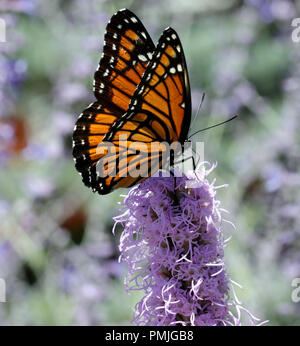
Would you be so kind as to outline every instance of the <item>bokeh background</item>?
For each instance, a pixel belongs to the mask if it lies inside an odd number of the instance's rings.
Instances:
[[[237,113],[241,116],[229,124],[201,133],[192,139],[205,142],[205,159],[219,164],[213,174],[219,185],[229,183],[229,188],[218,190],[223,207],[231,211],[229,218],[237,227],[225,253],[229,276],[244,287],[236,291],[243,304],[257,316],[273,325],[300,325],[300,303],[291,302],[292,280],[300,275],[300,97],[300,44],[292,41],[292,19],[300,16],[300,2],[283,0],[200,0],[109,0],[0,0],[0,17],[6,22],[6,42],[0,42],[0,277],[7,281],[7,303],[0,303],[0,325],[128,325],[133,316],[132,309],[142,294],[127,295],[122,284],[127,269],[117,261],[119,228],[112,236],[113,216],[118,214],[121,190],[104,197],[94,194],[83,185],[73,163],[71,136],[77,116],[93,100],[92,79],[100,58],[105,27],[111,15],[126,6],[140,17],[156,43],[164,27],[171,26],[178,32],[184,47],[191,81],[194,114],[198,107],[202,92],[206,91],[206,99],[192,130],[197,130],[224,120]]]

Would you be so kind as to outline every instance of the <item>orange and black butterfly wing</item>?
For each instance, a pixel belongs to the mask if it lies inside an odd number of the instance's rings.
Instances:
[[[104,140],[112,143],[117,148],[116,161],[111,160],[105,167],[117,173],[113,176],[105,176],[99,168],[97,190],[101,194],[109,193],[113,189],[120,187],[130,187],[142,181],[147,177],[149,172],[154,173],[163,166],[164,146],[152,151],[150,156],[151,143],[170,143],[177,142],[183,144],[189,131],[191,116],[191,99],[189,81],[183,49],[177,34],[173,29],[168,28],[163,33],[158,43],[157,48],[129,105],[128,111],[112,125],[111,130],[104,136]],[[143,174],[134,177],[129,174],[135,163],[139,165]],[[143,149],[136,153],[132,150],[132,146],[138,147],[139,143]],[[108,158],[103,157],[98,162],[102,168],[101,162]],[[149,160],[154,157],[154,167]],[[126,140],[119,140],[126,135]]]
[[[94,91],[97,101],[90,105],[79,117],[76,123],[73,135],[73,154],[75,161],[75,167],[81,175],[84,183],[95,190],[96,180],[95,166],[101,155],[96,152],[96,148],[102,141],[105,134],[109,133],[113,123],[123,115],[128,108],[129,103],[137,87],[140,82],[155,48],[153,43],[147,31],[139,19],[130,11],[125,9],[117,12],[112,17],[106,28],[105,41],[102,57],[95,75],[94,86]]]
[[[121,115],[117,113],[110,107],[103,106],[100,102],[94,102],[82,112],[77,121],[74,129],[73,138],[73,155],[77,171],[81,174],[84,184],[93,188],[94,180],[93,167],[98,161],[101,156],[97,152],[97,147],[102,141],[106,133],[109,132],[112,125]]]
[[[164,124],[168,128],[167,132],[162,133],[162,137],[169,142],[178,141],[184,144],[189,130],[191,118],[191,97],[189,80],[185,57],[181,43],[177,34],[171,27],[164,30],[159,42],[155,54],[148,67],[137,90],[134,95],[129,106],[128,114],[123,117],[131,116],[132,112],[139,113],[143,112],[149,114],[150,120],[150,126],[155,127],[155,120],[159,121]]]
[[[106,105],[111,105],[123,114],[127,111],[129,103],[146,69],[155,47],[147,31],[141,22],[131,11],[125,9],[119,11],[113,16],[107,26],[104,41],[103,53],[97,70],[94,76],[94,93],[98,101]]]

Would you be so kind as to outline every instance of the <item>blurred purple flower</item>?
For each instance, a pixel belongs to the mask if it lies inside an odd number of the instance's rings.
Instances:
[[[284,0],[246,0],[246,2],[253,6],[257,8],[261,19],[265,22],[269,23],[275,20],[287,20],[292,19],[296,11],[295,6],[293,2],[289,0],[288,1]]]
[[[50,143],[43,144],[31,143],[23,150],[22,155],[24,160],[33,161],[42,161],[61,158],[63,155],[63,145],[59,139],[57,139],[57,140]]]
[[[59,100],[65,104],[71,104],[82,100],[88,97],[89,93],[88,88],[80,83],[73,82],[75,83],[69,82],[71,83],[60,83],[56,85],[55,92],[56,96]]]
[[[36,7],[36,1],[34,0],[1,0],[0,7],[0,11],[7,11],[22,12],[28,14],[32,14],[34,11]]]
[[[22,59],[15,59],[11,58],[23,44],[24,40],[23,36],[16,29],[18,21],[18,13],[20,12],[28,14],[33,14],[35,7],[36,7],[35,0],[2,0],[0,4],[1,17],[5,21],[6,29],[6,42],[0,45],[0,68],[1,72],[0,79],[0,116],[10,116],[15,110],[15,104],[20,88],[26,77],[27,73],[27,62]]]
[[[1,123],[0,124],[0,167],[6,163],[10,156],[7,150],[7,147],[10,146],[13,141],[14,135],[14,130],[11,124]]]
[[[10,86],[16,89],[17,89],[21,86],[20,85],[24,80],[26,76],[27,69],[27,65],[26,61],[25,61],[21,59],[15,61],[11,60],[7,60],[7,81],[9,82]]]
[[[0,76],[0,117],[9,115],[13,109],[13,103],[15,99],[20,87],[26,76],[27,68],[27,63],[21,59],[17,60],[13,60],[4,56],[0,56],[0,69],[2,72]]]
[[[52,194],[54,190],[54,186],[53,182],[48,179],[32,176],[25,178],[25,187],[29,195],[34,198],[47,198]]]
[[[53,114],[54,124],[55,127],[59,134],[63,135],[71,134],[74,128],[74,116],[71,114],[70,113],[58,110]]]
[[[225,269],[223,248],[224,244],[221,222],[222,221],[220,203],[216,198],[216,189],[214,182],[210,184],[206,178],[211,170],[201,176],[196,173],[176,179],[176,193],[174,193],[174,177],[164,178],[149,178],[129,192],[124,202],[126,209],[125,213],[115,218],[116,223],[125,223],[125,228],[121,236],[120,245],[121,254],[120,259],[128,264],[129,274],[126,283],[127,291],[143,290],[146,294],[136,306],[136,315],[134,322],[138,325],[225,325],[240,324],[240,310],[246,310],[240,305],[234,293],[234,299],[230,298],[230,282]],[[236,307],[238,314],[237,319],[229,309],[230,304]],[[252,323],[255,318],[248,312]]]

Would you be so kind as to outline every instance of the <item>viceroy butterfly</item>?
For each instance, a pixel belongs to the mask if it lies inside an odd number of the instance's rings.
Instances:
[[[77,120],[73,135],[73,154],[76,168],[81,175],[84,184],[101,194],[106,194],[119,187],[131,187],[145,179],[145,174],[134,177],[130,174],[124,175],[125,171],[130,171],[131,167],[138,165],[143,172],[148,172],[150,167],[149,155],[142,159],[138,151],[130,151],[129,144],[144,143],[143,147],[147,155],[153,142],[178,142],[183,144],[187,137],[191,120],[191,97],[189,80],[183,48],[176,32],[171,28],[164,29],[156,48],[146,29],[137,16],[127,9],[123,9],[113,15],[106,28],[103,52],[98,68],[94,76],[94,94],[97,100],[86,108]],[[100,176],[97,168],[98,164],[106,157],[106,168],[117,171],[115,175]],[[107,143],[111,143],[118,147],[113,160],[107,160],[109,149]],[[158,170],[163,166],[162,151],[156,151],[157,165],[154,169]],[[125,134],[127,139],[123,144],[122,139]],[[98,152],[101,144],[105,150]]]

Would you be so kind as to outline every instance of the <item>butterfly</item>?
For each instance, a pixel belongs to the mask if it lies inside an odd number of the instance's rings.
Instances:
[[[164,146],[155,147],[154,144],[177,142],[183,144],[187,137],[191,120],[191,97],[188,73],[182,45],[176,32],[170,27],[164,30],[156,46],[142,23],[135,14],[124,8],[113,15],[106,28],[103,52],[98,68],[94,76],[94,94],[97,100],[89,105],[80,115],[76,123],[73,134],[73,154],[77,171],[81,174],[83,183],[103,196],[118,188],[125,187],[131,187],[141,182],[154,172],[162,168],[164,164]],[[138,167],[138,174],[129,174],[135,171]]]

